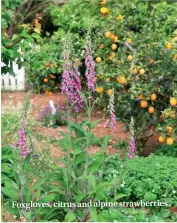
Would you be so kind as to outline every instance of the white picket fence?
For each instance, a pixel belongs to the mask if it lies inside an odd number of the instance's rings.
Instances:
[[[15,76],[13,76],[7,73],[8,74],[1,74],[1,89],[4,90],[25,90],[25,70],[26,69],[22,68],[19,69],[17,64],[14,61],[13,64],[13,70],[15,74]]]

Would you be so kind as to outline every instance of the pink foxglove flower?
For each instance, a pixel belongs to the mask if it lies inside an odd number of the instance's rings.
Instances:
[[[129,158],[132,159],[134,158],[135,150],[136,146],[135,141],[135,135],[134,124],[134,120],[132,116],[130,124],[130,135],[129,150]]]
[[[94,60],[92,56],[91,44],[90,35],[90,31],[89,29],[88,34],[86,46],[85,59],[86,70],[85,75],[87,79],[87,83],[88,89],[92,91],[93,93],[95,90],[95,64]]]
[[[21,154],[23,158],[27,158],[26,157],[28,153],[27,146],[26,147],[27,139],[25,131],[26,124],[24,118],[22,121],[20,131],[19,129],[18,134],[19,136],[18,141],[15,145],[15,148],[21,148]]]
[[[81,87],[81,83],[80,74],[77,66],[72,64],[71,60],[70,59],[70,52],[68,51],[66,51],[64,61],[65,59],[64,67],[64,71],[62,77],[63,78],[62,83],[62,93],[65,93],[71,106],[74,108],[75,112],[79,112],[82,107]]]
[[[114,90],[113,88],[112,93],[110,97],[108,108],[109,114],[109,118],[104,124],[104,126],[108,128],[108,127],[112,127],[111,128],[114,132],[116,129],[116,123],[117,125],[115,112],[114,99]]]
[[[17,143],[13,146],[16,148],[20,148],[21,150],[21,154],[22,158],[24,158],[25,159],[29,151],[28,152],[27,145],[27,139],[25,127],[26,128],[27,111],[29,108],[30,103],[29,96],[28,94],[26,100],[24,107],[24,109],[21,121],[21,126],[18,132],[18,137],[19,135]]]

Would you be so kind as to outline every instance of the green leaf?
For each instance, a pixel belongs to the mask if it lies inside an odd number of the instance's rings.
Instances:
[[[102,120],[100,119],[98,120],[97,120],[93,122],[88,122],[87,125],[92,129]]]
[[[81,138],[81,137],[85,137],[86,135],[86,130],[85,130],[80,126],[79,125],[74,123],[70,123],[71,129],[74,130],[74,131],[76,135],[76,137]]]
[[[75,201],[78,203],[82,201],[83,199],[87,197],[87,194],[80,194],[75,196]]]
[[[153,193],[149,192],[146,192],[144,196],[144,199],[147,201],[155,201],[157,199],[157,195]]]
[[[24,164],[24,168],[25,170],[26,166],[27,168],[30,163],[31,153],[29,153],[25,159]]]
[[[96,208],[94,207],[93,207],[89,208],[89,209],[91,217],[94,222],[98,222],[97,213]]]
[[[29,36],[29,35],[24,29],[23,32],[22,31],[21,36],[25,37],[26,38],[30,37]]]
[[[122,198],[128,196],[125,194],[119,193],[121,194],[117,194],[114,198],[115,201]]]
[[[42,37],[37,33],[33,33],[31,36],[36,39],[40,39]]]
[[[73,213],[74,212],[70,211],[66,214],[64,221],[67,222],[73,222],[74,221],[76,217]]]
[[[88,178],[89,182],[93,188],[95,192],[96,188],[96,180],[94,175],[89,175]]]
[[[6,188],[2,187],[1,189],[2,193],[8,197],[12,200],[14,201],[18,201],[19,199],[19,197],[17,191],[16,192],[14,188]]]
[[[20,37],[16,34],[15,33],[12,37],[13,42],[14,41],[18,38]]]
[[[2,163],[1,166],[1,171],[4,173],[11,173],[12,171],[12,170],[7,163]]]
[[[39,34],[41,33],[41,32],[40,28],[35,27],[33,30],[35,30],[33,31]]]
[[[38,202],[45,203],[46,202],[47,203],[53,201],[55,199],[55,195],[47,195],[43,197],[38,200]]]

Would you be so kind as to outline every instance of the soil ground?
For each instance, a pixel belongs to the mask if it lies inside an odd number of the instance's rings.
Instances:
[[[58,93],[50,96],[45,94],[31,94],[30,97],[31,108],[30,111],[30,118],[33,119],[38,120],[40,110],[48,104],[51,99],[57,104],[63,105],[66,103],[66,99],[64,95]],[[9,92],[5,93],[2,93],[2,112],[9,112],[14,109],[16,111],[21,109],[25,100],[27,93],[25,92]],[[118,149],[114,148],[113,145],[117,142],[122,139],[128,142],[129,134],[124,132],[123,125],[121,122],[118,122],[116,128],[116,132],[110,131],[110,134],[112,138],[108,147],[108,153],[119,153]],[[65,127],[50,128],[42,126],[40,123],[36,122],[33,130],[38,133],[47,138],[54,137],[57,141],[61,136],[61,132],[67,132],[67,128]],[[107,130],[104,126],[105,119],[105,115],[103,111],[97,110],[93,112],[92,119],[93,120],[101,119],[100,123],[97,124],[93,131],[96,136],[101,137],[105,136],[107,134]],[[158,143],[157,139],[157,135],[155,135],[149,140],[146,152],[147,156]],[[60,157],[62,152],[58,150],[57,145],[53,145],[51,149],[52,155],[55,157]],[[93,153],[101,149],[101,147],[95,146],[91,146],[89,153]],[[84,118],[85,114],[83,111],[79,116],[79,120],[82,120]]]

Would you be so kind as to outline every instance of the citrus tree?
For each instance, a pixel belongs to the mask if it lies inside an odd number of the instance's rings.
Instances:
[[[165,140],[167,144],[172,145],[175,139],[177,130],[175,125],[177,117],[176,113],[177,107],[177,34],[176,25],[177,3],[169,4],[165,2],[150,5],[145,1],[134,0],[130,2],[121,0],[118,2],[115,0],[109,1],[105,0],[101,1],[97,0],[77,0],[75,1],[70,1],[62,7],[57,7],[51,4],[51,13],[54,25],[58,28],[48,40],[49,44],[57,46],[52,52],[56,62],[56,55],[60,56],[62,53],[62,42],[65,37],[69,35],[71,37],[78,64],[82,75],[84,75],[85,67],[84,63],[85,35],[90,23],[92,27],[92,47],[96,65],[96,82],[97,80],[96,96],[100,97],[101,101],[100,107],[106,109],[109,97],[112,93],[114,87],[117,117],[128,127],[132,115],[135,119],[136,137],[137,148],[142,154],[148,138],[152,136],[155,131],[159,132],[159,140],[162,144]],[[52,81],[51,72],[43,75],[42,79],[45,86]]]
[[[60,76],[61,70],[61,66],[59,48],[57,43],[55,43],[55,40],[51,37],[50,42],[48,37],[43,38],[39,36],[37,37],[35,46],[32,51],[31,51],[25,55],[25,60],[28,61],[27,66],[27,73],[27,79],[31,85],[33,89],[33,92],[37,93],[41,93],[45,92],[46,94],[50,95],[57,89],[55,88],[59,88],[59,84],[61,79],[61,74]]]
[[[148,138],[154,134],[155,129],[160,132],[159,142],[166,142],[172,145],[176,135],[175,125],[176,121],[177,89],[177,37],[176,22],[177,4],[168,4],[165,2],[151,5],[151,8],[146,2],[135,0],[130,2],[126,1],[106,1],[108,0],[99,1],[95,0],[87,1],[78,0],[73,2],[71,1],[62,8],[52,8],[52,12],[54,23],[60,27],[54,35],[60,38],[70,32],[72,36],[76,52],[81,55],[84,48],[84,35],[90,23],[92,23],[92,37],[95,59],[97,66],[97,90],[98,95],[102,100],[101,107],[106,107],[109,96],[112,92],[113,87],[115,90],[115,94],[117,110],[117,117],[122,120],[125,125],[128,126],[131,116],[135,117],[136,129],[136,140],[138,148],[142,153]]]

